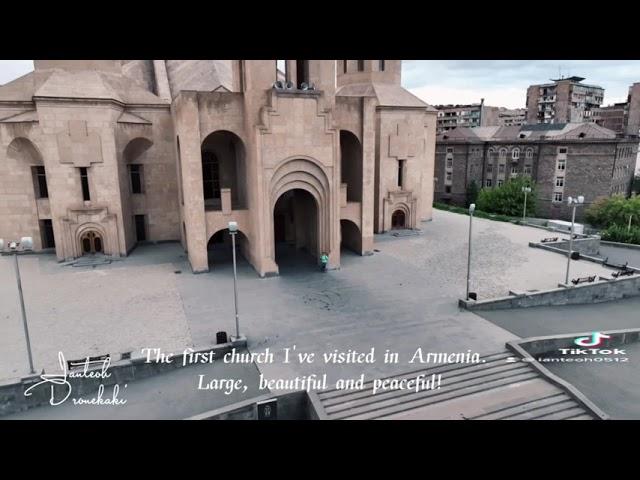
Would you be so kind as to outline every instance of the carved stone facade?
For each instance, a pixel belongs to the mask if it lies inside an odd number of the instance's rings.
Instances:
[[[287,60],[186,61],[140,60],[136,61],[35,61],[35,71],[0,88],[0,162],[7,173],[0,180],[0,239],[33,236],[37,250],[54,247],[60,261],[91,253],[125,256],[140,242],[180,240],[195,273],[215,268],[212,253],[228,242],[227,223],[237,221],[239,251],[261,276],[279,273],[278,261],[284,244],[307,250],[316,259],[326,251],[330,268],[339,268],[341,245],[365,256],[373,250],[374,234],[397,228],[416,228],[431,217],[436,111],[400,86],[401,61],[389,60],[339,61]],[[285,82],[276,85],[278,62],[284,62],[280,76]]]

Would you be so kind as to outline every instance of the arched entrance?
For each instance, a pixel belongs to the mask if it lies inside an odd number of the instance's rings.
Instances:
[[[357,225],[352,220],[341,219],[340,223],[341,227],[341,249],[347,249],[359,255],[362,253],[362,240],[360,231]]]
[[[405,223],[406,221],[405,212],[401,210],[397,210],[393,212],[392,217],[392,229],[404,229],[406,224]]]
[[[228,229],[221,229],[211,236],[207,244],[207,257],[210,270],[216,270],[222,267],[231,267],[233,262],[232,242],[231,235]],[[236,237],[236,260],[238,265],[246,263],[246,259],[249,251],[249,241],[245,234],[238,230]]]
[[[282,194],[275,203],[273,214],[274,222],[275,260],[281,273],[283,268],[294,267],[302,265],[315,266],[321,254],[319,240],[319,223],[318,206],[315,198],[308,191],[301,189],[292,189]]]
[[[99,253],[103,253],[103,242],[102,238],[99,233],[91,230],[86,232],[81,235],[80,239],[81,247],[81,251],[83,255],[87,255]]]
[[[237,135],[229,131],[221,130],[209,134],[202,143],[201,149],[203,180],[203,193],[206,210],[222,210],[222,189],[230,188],[232,209],[242,209],[247,207],[246,171],[245,158],[245,150],[243,142]]]

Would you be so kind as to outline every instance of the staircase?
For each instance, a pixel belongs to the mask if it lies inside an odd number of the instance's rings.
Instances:
[[[527,363],[514,359],[513,354],[505,350],[480,358],[485,363],[438,366],[409,372],[388,378],[414,378],[420,374],[441,376],[440,388],[432,390],[387,390],[373,394],[373,382],[366,382],[364,390],[350,391],[332,389],[317,393],[327,419],[339,420],[406,419],[417,420],[434,419],[499,420],[553,420],[576,419],[592,420],[597,417],[558,387],[549,382]]]

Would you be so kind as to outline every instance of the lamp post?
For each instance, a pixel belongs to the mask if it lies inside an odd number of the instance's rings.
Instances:
[[[470,269],[471,265],[472,243],[472,226],[473,214],[475,210],[475,204],[471,204],[469,207],[469,215],[470,219],[469,226],[469,231],[468,254],[467,277],[466,300],[469,300],[470,288]]]
[[[523,224],[526,220],[526,212],[527,198],[527,194],[532,192],[530,187],[522,187],[522,191],[524,194],[524,199],[523,218]]]
[[[571,232],[570,236],[568,256],[566,274],[565,280],[565,284],[569,284],[569,278],[570,264],[572,253],[573,239],[574,235],[575,219],[576,207],[584,203],[584,196],[579,196],[576,198],[568,197],[568,205],[572,207],[572,213]]]
[[[236,245],[235,238],[237,234],[238,230],[237,222],[231,220],[228,224],[228,228],[232,239],[233,271],[234,279],[234,301],[235,313],[236,335],[236,340],[240,338],[239,318],[238,309],[237,279],[236,254]]]
[[[30,370],[30,374],[35,374],[34,368],[29,334],[25,308],[24,303],[19,266],[18,257],[19,253],[27,252],[33,250],[33,241],[31,237],[22,237],[20,242],[10,241],[7,246],[8,252],[5,249],[4,240],[0,238],[0,252],[4,255],[14,255],[14,263],[17,286],[18,291],[26,343]]]

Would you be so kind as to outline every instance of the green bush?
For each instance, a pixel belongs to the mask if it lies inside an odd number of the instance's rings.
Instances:
[[[585,213],[585,218],[588,223],[600,228],[607,228],[614,225],[628,226],[630,217],[632,221],[632,226],[640,226],[640,196],[635,195],[627,199],[622,194],[610,197],[603,197],[598,199],[589,207]]]
[[[521,188],[526,186],[532,189],[531,193],[527,194],[527,215],[532,216],[535,214],[536,192],[535,186],[528,177],[517,177],[508,181],[501,186],[492,188],[484,188],[479,192],[476,205],[479,210],[486,212],[516,217],[522,215],[524,204],[524,194]]]
[[[480,210],[476,209],[474,213],[474,217],[482,218],[499,221],[509,222],[513,222],[514,218],[509,216],[503,215],[484,212]],[[468,215],[468,208],[461,207],[437,202],[434,202],[433,205],[434,208],[460,214]]]
[[[634,226],[629,230],[627,226],[617,225],[614,224],[610,226],[601,233],[603,240],[625,243],[640,244],[640,227]]]

